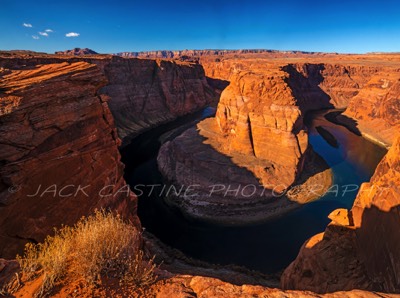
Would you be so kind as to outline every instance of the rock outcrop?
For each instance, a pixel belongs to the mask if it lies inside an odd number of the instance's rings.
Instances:
[[[214,97],[214,91],[207,83],[202,68],[198,64],[121,58],[115,57],[67,58],[52,56],[21,57],[17,55],[1,59],[0,108],[1,133],[0,152],[1,167],[0,172],[0,255],[4,257],[14,257],[27,241],[39,241],[52,232],[53,227],[63,224],[72,224],[83,215],[87,215],[96,208],[110,207],[139,224],[136,215],[136,198],[130,191],[123,178],[123,168],[118,150],[122,138],[126,143],[130,137],[154,126],[205,107]]]
[[[136,216],[136,198],[128,189],[123,178],[123,168],[118,150],[119,140],[107,102],[96,93],[98,89],[107,84],[107,80],[96,65],[81,61],[74,63],[62,63],[41,65],[19,69],[3,69],[1,73],[0,146],[0,158],[1,162],[0,177],[0,256],[12,258],[19,252],[27,241],[40,241],[53,232],[53,227],[63,224],[73,224],[83,215],[87,215],[96,208],[109,207],[120,212],[124,216],[138,223]]]
[[[351,211],[343,210],[335,210],[330,216],[332,221],[324,232],[313,237],[305,243],[296,259],[284,272],[281,283],[283,288],[288,289],[309,290],[319,292],[332,292],[340,290],[359,289],[399,293],[400,289],[400,234],[400,138],[399,136],[387,154],[378,166],[373,177],[369,183],[364,183],[358,194]]]
[[[183,63],[171,61],[157,60],[123,59],[115,57],[109,62],[104,65],[104,71],[109,83],[99,91],[102,95],[110,97],[109,106],[114,117],[119,135],[124,144],[142,132],[148,129],[175,119],[181,116],[197,111],[211,103],[215,98],[214,90],[208,85],[202,66],[194,63]]]
[[[228,297],[232,298],[247,297],[261,297],[278,298],[282,297],[291,298],[364,298],[393,297],[395,296],[381,293],[375,293],[357,290],[349,291],[348,292],[342,291],[330,294],[318,294],[307,291],[283,291],[279,289],[274,289],[251,285],[233,285],[214,278],[195,276],[183,276],[177,276],[169,279],[163,280],[150,287],[147,291],[143,292],[139,291],[135,293],[138,297],[214,297]]]
[[[215,118],[206,119],[199,123],[196,130],[190,129],[177,138],[163,145],[159,153],[158,160],[160,171],[169,181],[176,185],[199,185],[198,194],[190,196],[179,195],[175,198],[167,198],[168,202],[178,207],[186,214],[192,217],[230,224],[264,220],[295,207],[291,200],[299,202],[291,196],[291,192],[282,194],[296,183],[297,189],[307,190],[307,182],[320,183],[322,187],[319,196],[330,186],[331,180],[329,171],[324,171],[327,167],[308,146],[308,139],[303,120],[303,112],[288,83],[290,76],[280,65],[261,66],[257,68],[238,70],[229,76],[230,84],[222,93]],[[312,160],[315,164],[314,171],[309,169]],[[219,193],[215,192],[216,187],[223,189]],[[308,200],[316,199],[316,195]]]
[[[368,138],[370,138],[386,146],[390,146],[393,142],[397,131],[399,131],[400,127],[400,74],[399,70],[395,69],[391,71],[382,71],[377,73],[372,76],[356,96],[352,98],[344,115],[356,120],[356,127]]]
[[[56,51],[55,54],[58,55],[70,55],[75,56],[92,55],[97,55],[98,53],[88,48],[74,48],[74,49],[62,51]]]
[[[304,112],[327,107],[349,107],[345,114],[356,121],[356,128],[366,135],[391,145],[394,131],[398,130],[399,60],[397,56],[355,56],[296,53],[264,52],[192,53],[201,56],[199,63],[134,59],[95,55],[84,58],[15,52],[0,60],[0,256],[11,258],[29,241],[41,241],[56,226],[72,223],[95,208],[110,207],[139,225],[136,215],[136,198],[128,189],[122,177],[123,171],[118,150],[121,137],[127,141],[144,130],[201,108],[211,102],[215,94],[208,84],[206,76],[232,83],[223,93],[216,118],[208,119],[169,142],[160,150],[160,170],[175,184],[224,185],[228,194],[204,198],[211,190],[203,188],[197,202],[187,195],[181,203],[189,215],[216,218],[229,223],[233,215],[239,223],[251,217],[257,220],[293,207],[289,194],[277,200],[267,185],[279,183],[285,187],[273,189],[278,193],[288,186],[307,189],[307,181],[330,183],[330,175],[324,171],[324,165],[308,146],[307,134],[303,121]],[[326,292],[357,288],[395,293],[399,288],[400,257],[399,222],[400,172],[399,165],[400,143],[398,138],[369,183],[364,185],[357,198],[351,211],[337,210],[330,215],[332,222],[323,234],[316,235],[305,244],[296,260],[285,272],[282,278],[282,287]],[[271,290],[256,286],[236,286],[206,277],[180,276],[157,282],[150,290],[149,295],[246,296],[256,295],[298,297],[323,297],[309,292]],[[380,297],[389,295],[354,291],[334,293],[326,297]],[[15,263],[0,261],[0,271],[15,270]],[[250,183],[257,188],[256,199],[247,199],[253,188],[242,189]],[[320,168],[308,167],[319,162]],[[241,60],[247,53],[250,59]],[[258,55],[267,55],[263,61]],[[289,64],[285,57],[293,58]],[[238,185],[240,194],[236,195]]]

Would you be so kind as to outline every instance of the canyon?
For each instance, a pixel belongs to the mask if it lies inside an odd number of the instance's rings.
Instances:
[[[198,65],[185,64],[181,66],[173,62],[143,61],[132,61],[119,58],[78,59],[38,57],[34,59],[14,58],[0,60],[1,74],[1,144],[0,196],[1,240],[0,251],[2,256],[12,258],[16,252],[20,252],[27,241],[42,241],[56,226],[73,223],[82,216],[97,208],[112,208],[139,225],[136,215],[136,198],[125,183],[123,177],[123,168],[118,151],[121,141],[161,123],[194,111],[212,101],[213,91],[207,84],[204,74]],[[118,98],[116,105],[110,103],[110,94]],[[144,69],[148,75],[142,80]]]
[[[178,208],[188,217],[226,224],[232,224],[258,221],[280,215],[302,204],[316,199],[326,191],[332,182],[331,175],[309,145],[303,117],[309,111],[329,108],[342,109],[349,107],[346,112],[335,117],[335,121],[385,146],[390,146],[393,137],[399,128],[397,90],[399,70],[398,66],[387,66],[380,60],[360,65],[361,62],[345,61],[331,57],[296,58],[301,61],[288,64],[286,58],[262,58],[253,53],[245,55],[246,59],[238,57],[239,53],[235,52],[221,59],[200,56],[200,61],[209,77],[231,82],[221,95],[215,118],[207,119],[162,146],[158,159],[159,168],[164,177],[174,185],[199,185],[196,197],[183,195],[167,197],[167,203]],[[321,185],[318,193],[310,196],[310,185]],[[255,185],[250,190],[237,192],[244,185]],[[216,192],[209,185],[218,185],[222,191]],[[377,81],[386,83],[376,85]]]
[[[52,55],[7,53],[0,56],[0,128],[1,132],[0,151],[0,257],[12,259],[28,241],[41,242],[55,227],[73,223],[96,208],[111,208],[140,227],[136,209],[137,198],[128,188],[123,178],[123,166],[118,149],[145,131],[218,102],[216,116],[204,120],[163,145],[158,156],[160,172],[175,185],[200,184],[204,193],[196,198],[169,199],[169,203],[181,209],[187,216],[232,224],[245,222],[246,218],[265,219],[277,209],[281,212],[316,199],[320,195],[304,199],[310,184],[323,183],[325,192],[332,182],[331,173],[324,162],[309,145],[308,132],[303,120],[307,112],[323,109],[347,109],[343,114],[335,114],[332,120],[361,135],[391,149],[379,165],[370,183],[364,184],[351,210],[336,210],[330,216],[331,222],[324,233],[315,236],[305,243],[298,256],[282,275],[281,287],[289,292],[257,286],[231,285],[216,279],[189,275],[169,277],[153,286],[152,290],[164,296],[192,292],[196,295],[217,296],[224,291],[232,296],[269,295],[296,297],[322,297],[321,293],[358,289],[394,293],[400,290],[399,221],[399,165],[400,139],[394,137],[398,134],[400,122],[399,82],[400,78],[400,55],[348,55],[266,51],[206,52],[182,52],[175,53],[148,53],[146,58],[155,56],[169,59],[129,59],[110,55],[74,57],[62,54]],[[229,196],[206,197],[206,186],[211,184],[234,185],[253,184],[268,190],[266,199]],[[369,292],[328,293],[325,297],[376,297],[382,295]],[[282,185],[275,190],[282,194],[290,187],[295,190],[276,200],[272,200],[270,185]],[[65,187],[83,182],[90,186],[72,195]],[[195,62],[181,61],[182,56],[196,57]],[[32,197],[40,184],[46,191]],[[8,269],[6,264],[0,271],[0,275]]]

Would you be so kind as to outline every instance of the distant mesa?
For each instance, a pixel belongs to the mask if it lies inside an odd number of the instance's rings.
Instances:
[[[94,55],[98,54],[98,53],[88,48],[74,48],[74,49],[62,51],[56,51],[55,54],[62,55],[83,56],[84,55]]]
[[[127,58],[160,58],[167,59],[171,58],[190,57],[213,56],[220,56],[228,54],[262,54],[266,53],[285,54],[291,53],[292,54],[320,54],[316,52],[292,51],[282,51],[266,49],[252,49],[230,50],[207,49],[205,50],[179,50],[175,51],[167,50],[149,51],[135,52],[124,52],[116,53],[115,55]]]

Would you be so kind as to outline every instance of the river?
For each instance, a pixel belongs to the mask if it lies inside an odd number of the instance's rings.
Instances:
[[[181,251],[187,255],[201,260],[222,265],[233,264],[242,266],[265,273],[278,273],[290,264],[296,257],[302,244],[310,237],[323,231],[329,222],[328,214],[338,208],[351,208],[360,184],[370,179],[377,165],[387,150],[351,132],[346,128],[329,121],[323,116],[330,111],[318,111],[308,115],[307,125],[309,133],[309,141],[315,151],[323,157],[333,171],[334,183],[329,192],[318,200],[305,205],[278,218],[260,224],[248,225],[241,227],[224,227],[186,220],[177,210],[171,210],[154,191],[149,195],[150,189],[143,195],[139,197],[138,214],[143,226],[165,243]],[[163,140],[174,137],[186,128],[202,119],[213,115],[214,109],[208,108],[203,111],[180,119],[171,123],[146,132],[133,140],[131,144],[121,150],[122,160],[126,166],[125,178],[131,187],[140,184],[149,185],[162,184],[162,178],[157,167],[157,154]],[[320,135],[321,127],[325,134]]]

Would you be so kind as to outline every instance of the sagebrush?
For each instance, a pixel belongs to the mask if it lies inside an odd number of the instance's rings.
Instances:
[[[40,291],[35,295],[44,296],[57,284],[69,277],[79,278],[90,285],[101,285],[101,278],[106,276],[120,279],[120,283],[126,285],[141,286],[153,283],[155,279],[153,258],[146,259],[144,253],[140,248],[140,233],[136,227],[126,222],[118,215],[101,210],[88,217],[84,217],[72,227],[65,226],[55,232],[55,236],[48,236],[42,244],[26,244],[24,257],[16,256],[25,278],[29,280],[43,274],[43,281]]]

